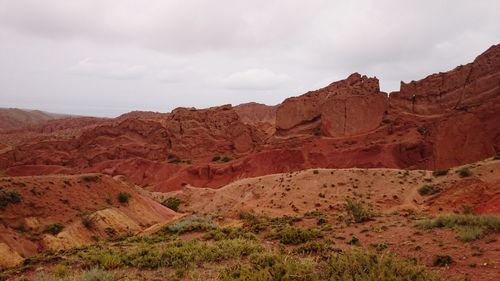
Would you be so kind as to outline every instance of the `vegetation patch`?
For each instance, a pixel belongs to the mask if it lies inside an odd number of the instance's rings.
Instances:
[[[468,177],[472,175],[472,172],[468,169],[470,168],[464,167],[460,169],[456,172],[458,173],[460,177]]]
[[[437,177],[447,175],[449,171],[449,169],[441,169],[443,170],[438,170],[433,172],[433,174],[432,172],[433,176]]]
[[[289,226],[279,229],[274,229],[269,233],[268,233],[267,237],[273,239],[279,239],[282,244],[299,244],[314,240],[319,237],[321,237],[321,233],[315,230],[308,228],[296,227]]]
[[[163,233],[172,233],[181,234],[189,232],[197,232],[208,231],[216,229],[217,225],[212,222],[202,218],[195,216],[190,217],[182,219],[171,224],[163,228]]]
[[[439,186],[433,184],[427,184],[418,189],[418,193],[422,196],[423,196],[433,195],[438,193],[442,190],[441,189]]]
[[[16,191],[8,190],[4,189],[0,189],[0,210],[5,208],[10,204],[16,204],[21,202],[22,200],[22,196]]]
[[[354,221],[354,222],[359,223],[368,221],[372,220],[374,215],[372,211],[365,206],[361,201],[358,201],[354,199],[347,198],[346,200],[347,210],[352,217]]]
[[[331,256],[324,260],[302,259],[283,255],[271,254],[254,254],[250,256],[250,265],[244,265],[238,264],[234,266],[224,268],[220,274],[219,280],[228,281],[258,281],[288,280],[309,281],[330,280],[334,281],[351,280],[362,281],[385,280],[441,281],[451,279],[440,277],[437,273],[426,271],[424,267],[411,261],[402,260],[390,254],[385,253],[381,254],[375,254],[369,251],[356,250],[345,252],[334,252]]]
[[[166,207],[171,209],[172,210],[177,212],[179,209],[179,205],[181,204],[181,200],[175,197],[170,197],[166,199],[162,202],[162,205],[166,206]]]
[[[131,196],[129,193],[124,192],[120,192],[117,196],[118,201],[123,204],[128,203]]]
[[[58,222],[54,223],[53,223],[46,226],[44,230],[45,233],[49,233],[53,235],[57,235],[59,233],[64,229],[64,225],[62,223]]]
[[[195,264],[199,264],[207,262],[219,262],[230,259],[243,257],[263,250],[262,246],[257,242],[250,240],[238,239],[209,242],[204,242],[194,238],[193,240],[185,241],[180,240],[163,243],[150,244],[144,244],[132,249],[115,248],[111,249],[100,249],[96,247],[91,249],[80,255],[81,258],[88,261],[92,264],[108,270],[121,267],[128,266],[144,269],[154,269],[162,267],[168,267],[185,268]]]
[[[488,232],[500,233],[500,217],[493,215],[454,214],[452,215],[446,215],[440,216],[430,219],[419,220],[415,225],[418,228],[424,229],[443,228],[449,228],[455,231],[459,240],[464,241],[473,241],[482,238]]]

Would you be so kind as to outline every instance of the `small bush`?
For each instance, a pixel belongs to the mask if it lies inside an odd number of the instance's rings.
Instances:
[[[293,253],[300,254],[326,254],[331,252],[334,250],[333,243],[330,241],[309,241],[293,249]]]
[[[233,159],[227,156],[225,156],[220,160],[223,162],[228,162],[232,160]]]
[[[129,193],[121,192],[117,195],[117,197],[119,202],[123,204],[126,203],[128,203],[131,196]]]
[[[267,236],[268,238],[275,239],[279,239],[282,244],[299,244],[313,240],[321,236],[321,234],[317,231],[312,229],[306,228],[292,227],[288,226],[279,230],[273,229]]]
[[[181,204],[181,200],[177,198],[173,197],[170,197],[168,198],[162,202],[162,205],[166,206],[166,207],[171,209],[172,210],[177,212],[179,209],[179,205]]]
[[[462,168],[457,171],[461,178],[462,177],[468,177],[472,175],[472,173],[467,167],[463,167],[465,168]]]
[[[83,175],[82,177],[81,175],[81,179],[85,182],[89,183],[92,182],[98,182],[100,179],[99,175]]]
[[[222,159],[221,158],[220,156],[215,156],[212,158],[212,162],[216,162]]]
[[[493,232],[497,233],[500,232],[500,216],[491,215],[455,214],[453,215],[447,215],[441,216],[431,219],[426,219],[418,221],[415,225],[418,228],[424,229],[441,228],[449,228],[454,230],[457,234],[457,239],[464,241],[470,241],[480,239],[488,232]]]
[[[457,237],[455,237],[459,240],[467,242],[480,239],[484,236],[485,230],[485,229],[479,226],[458,226],[460,227],[455,227],[454,230],[456,231]]]
[[[347,210],[353,218],[355,223],[359,223],[368,221],[372,220],[373,216],[373,212],[365,207],[362,202],[354,200],[354,199],[347,198],[346,201],[347,206]]]
[[[94,226],[94,219],[89,215],[85,215],[81,217],[82,224],[83,224],[85,228],[90,229],[92,229]]]
[[[235,239],[256,240],[257,236],[253,233],[244,231],[242,228],[232,227],[226,227],[224,228],[218,228],[210,231],[204,235],[204,239],[209,240],[213,240],[217,241],[231,239]]]
[[[319,170],[313,170],[313,174],[319,174]]]
[[[437,255],[433,257],[433,263],[432,261],[433,266],[442,267],[449,265],[454,262],[451,256],[447,255]]]
[[[447,175],[449,171],[449,169],[443,169],[441,170],[435,171],[431,174],[433,174],[433,176],[437,177]]]
[[[192,217],[186,218],[175,222],[163,228],[163,231],[167,233],[174,233],[181,234],[189,232],[196,232],[207,231],[212,230],[217,228],[217,225],[211,222],[193,215]]]
[[[44,232],[49,233],[53,235],[57,235],[59,233],[64,229],[64,225],[58,222],[55,223],[51,224],[50,224],[46,226]]]
[[[16,204],[21,202],[22,200],[22,196],[16,191],[7,190],[3,189],[0,189],[0,209],[4,209],[6,207],[10,204]]]
[[[81,281],[112,281],[117,280],[113,273],[97,268],[93,268],[92,270],[86,271],[81,274]]]
[[[61,263],[59,264],[58,264],[54,267],[53,272],[54,275],[59,278],[62,278],[68,275],[70,271],[70,270],[67,265]]]
[[[427,184],[418,189],[418,193],[422,196],[431,195],[433,195],[440,192],[441,190],[441,188],[436,185],[428,184]]]

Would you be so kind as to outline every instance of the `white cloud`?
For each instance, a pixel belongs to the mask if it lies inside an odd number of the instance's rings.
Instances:
[[[262,69],[254,68],[243,71],[231,74],[222,80],[223,86],[232,89],[257,90],[270,90],[275,89],[281,86],[286,82],[290,81],[290,77],[285,74],[278,74],[271,71],[267,69]]]
[[[213,106],[218,104],[254,101],[275,104],[289,96],[298,95],[346,77],[353,72],[379,77],[383,91],[398,90],[400,81],[410,81],[469,62],[493,44],[498,44],[500,5],[499,0],[444,0],[422,1],[370,0],[348,1],[316,0],[149,0],[145,1],[133,0],[0,0],[0,103],[25,104],[57,103],[71,111],[76,106],[102,105],[106,109],[121,103],[110,115],[124,108],[163,111],[179,106]]]
[[[146,66],[142,65],[134,65],[126,64],[121,62],[107,61],[99,61],[89,58],[80,61],[76,64],[72,66],[67,71],[72,74],[91,76],[110,79],[122,79],[126,80],[131,79],[138,79],[143,77],[146,72]]]

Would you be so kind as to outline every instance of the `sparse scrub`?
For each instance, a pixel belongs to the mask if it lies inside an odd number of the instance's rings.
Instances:
[[[181,234],[189,232],[199,232],[212,230],[217,228],[217,225],[209,221],[196,216],[191,216],[193,217],[186,218],[175,222],[163,228],[164,233],[174,233]]]
[[[56,235],[61,232],[64,228],[63,224],[59,223],[61,222],[58,222],[50,224],[45,227],[44,232],[49,233],[53,235]]]
[[[100,179],[99,175],[83,175],[82,177],[81,175],[81,179],[85,182],[89,183],[92,182],[98,182]]]
[[[85,228],[90,229],[92,229],[94,226],[94,219],[89,215],[84,215],[81,217],[81,221]]]
[[[231,227],[227,227],[223,228],[219,228],[212,230],[208,232],[204,235],[204,239],[209,240],[213,240],[217,241],[231,239],[237,239],[256,240],[257,236],[253,233],[249,232],[247,232],[241,228]]]
[[[177,212],[179,209],[179,205],[181,204],[181,200],[177,198],[173,197],[170,197],[166,199],[162,202],[162,205],[166,206],[166,207],[171,209],[172,210]]]
[[[457,171],[460,177],[468,177],[472,175],[472,172],[468,169],[470,168],[464,167],[462,168]]]
[[[232,158],[227,156],[225,156],[220,160],[223,162],[228,162],[232,160]]]
[[[126,266],[130,266],[143,269],[154,269],[162,267],[170,267],[183,268],[195,264],[207,262],[219,262],[225,260],[247,256],[253,253],[262,251],[262,246],[255,241],[238,239],[217,241],[213,242],[205,242],[195,239],[187,241],[176,241],[165,243],[160,243],[149,245],[146,244],[140,247],[133,249],[112,251],[95,248],[91,251],[81,255],[83,259],[88,261],[95,265],[108,269],[112,269]]]
[[[299,244],[313,240],[319,237],[321,237],[321,233],[315,230],[307,228],[295,227],[288,226],[278,230],[274,228],[267,236],[268,238],[275,239],[279,239],[282,244]]]
[[[80,277],[81,277],[81,281],[112,281],[117,280],[113,273],[97,268],[93,268],[93,269],[83,272]]]
[[[22,197],[17,191],[13,191],[4,189],[0,189],[0,210],[5,208],[6,207],[10,204],[16,204],[21,202],[22,201]]]
[[[443,170],[438,170],[433,172],[433,174],[432,172],[433,176],[437,177],[447,175],[449,171],[449,169],[441,169]]]
[[[54,275],[59,278],[62,278],[70,274],[70,270],[66,264],[61,263],[59,264],[58,264],[54,267],[53,272]]]
[[[441,188],[436,185],[431,184],[427,184],[418,189],[418,193],[422,196],[433,195],[439,193],[441,190]]]
[[[449,265],[454,262],[451,256],[447,255],[435,255],[433,259],[433,266],[442,267]]]
[[[325,254],[329,253],[334,250],[333,244],[332,242],[327,240],[328,241],[308,241],[294,249],[293,248],[293,253],[300,254]]]
[[[349,213],[353,218],[354,222],[359,223],[368,221],[372,220],[374,215],[373,212],[366,207],[364,205],[362,202],[354,200],[354,199],[347,198],[346,200],[347,210]]]
[[[124,192],[120,192],[117,196],[119,202],[123,204],[128,203],[131,196],[129,193]]]
[[[430,219],[419,220],[415,225],[418,228],[424,229],[441,228],[447,228],[454,229],[457,234],[457,239],[464,241],[470,241],[480,239],[488,232],[500,232],[500,217],[493,215],[484,215],[462,214],[463,215],[454,214],[452,215],[445,215]]]
[[[238,264],[234,266],[224,268],[221,272],[219,280],[228,281],[263,281],[286,280],[309,281],[330,280],[334,281],[353,280],[359,281],[390,280],[435,281],[454,280],[449,278],[440,277],[437,273],[426,271],[424,267],[413,262],[401,260],[390,254],[374,254],[369,251],[364,251],[360,249],[351,251],[338,253],[334,252],[331,256],[324,261],[316,261],[309,259],[298,259],[294,257],[273,254],[255,254],[250,257],[251,264],[246,266]]]
[[[222,158],[219,156],[215,156],[212,158],[212,162],[216,162],[220,160]]]

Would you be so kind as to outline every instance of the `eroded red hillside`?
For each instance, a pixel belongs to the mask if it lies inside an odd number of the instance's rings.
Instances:
[[[178,189],[186,183],[195,186],[218,187],[242,178],[319,167],[325,168],[378,167],[434,170],[473,162],[498,154],[500,150],[500,44],[490,48],[471,63],[445,73],[434,74],[422,80],[402,83],[400,92],[387,94],[380,91],[378,80],[355,73],[324,88],[285,100],[282,104],[272,107],[252,103],[233,107],[229,105],[205,109],[179,108],[168,114],[135,112],[80,128],[71,134],[61,134],[62,130],[42,130],[45,134],[35,131],[31,137],[6,143],[2,135],[0,149],[0,168],[10,175],[27,175],[60,173],[101,172],[113,175],[125,175],[136,183],[161,191]]]

